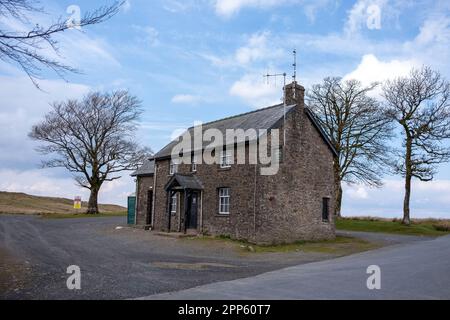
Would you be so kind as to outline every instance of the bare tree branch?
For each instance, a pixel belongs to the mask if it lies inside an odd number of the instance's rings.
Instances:
[[[55,158],[43,162],[43,166],[51,168],[62,167],[75,175],[75,180],[79,186],[91,190],[91,198],[89,202],[89,213],[98,213],[97,199],[98,193],[104,182],[120,179],[120,172],[135,170],[151,155],[151,150],[139,147],[134,141],[134,133],[136,129],[136,122],[141,114],[140,101],[126,91],[117,91],[110,94],[104,94],[96,92],[89,94],[80,101],[74,100],[54,103],[52,111],[47,114],[41,123],[33,127],[29,137],[33,139],[44,143],[37,150],[44,155],[55,155]]]
[[[335,158],[334,165],[337,194],[336,209],[337,214],[340,214],[342,199],[342,182],[355,183],[363,183],[377,187],[382,186],[381,178],[385,170],[386,156],[386,141],[391,137],[392,129],[379,103],[367,95],[379,85],[375,84],[364,88],[359,81],[354,80],[344,81],[339,78],[325,78],[323,83],[315,85],[307,93],[309,106],[314,112],[330,138],[338,154]]]
[[[74,25],[67,23],[67,19],[60,17],[53,23],[48,26],[41,26],[27,19],[27,13],[46,12],[41,8],[37,7],[38,1],[26,0],[0,0],[0,17],[19,20],[32,26],[27,31],[9,30],[0,29],[0,60],[17,65],[26,73],[35,86],[39,88],[38,82],[45,68],[51,70],[60,77],[64,79],[67,73],[78,73],[79,71],[72,67],[63,63],[57,59],[48,57],[45,53],[45,48],[49,47],[59,56],[58,42],[54,36],[74,27],[84,27],[101,23],[109,19],[118,13],[124,2],[116,2],[110,6],[103,6],[91,12],[88,12]]]
[[[401,174],[405,179],[404,224],[410,224],[410,207],[411,185],[412,178],[416,178],[422,181],[431,181],[436,173],[437,165],[450,160],[450,148],[443,144],[444,140],[450,139],[450,83],[444,79],[439,72],[434,71],[427,66],[420,69],[413,69],[408,77],[403,77],[387,82],[382,90],[388,109],[387,115],[401,126],[403,133],[403,148],[395,151],[394,155],[395,161],[394,166],[396,173]]]

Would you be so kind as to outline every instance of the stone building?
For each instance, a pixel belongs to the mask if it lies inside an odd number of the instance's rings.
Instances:
[[[201,145],[200,151],[194,147],[188,151],[184,151],[183,156],[189,155],[193,162],[179,164],[173,160],[172,153],[179,140],[173,141],[159,152],[133,175],[137,177],[137,199],[136,224],[159,231],[228,236],[234,239],[240,239],[259,244],[287,243],[302,240],[331,239],[335,237],[334,211],[335,192],[334,187],[333,158],[336,152],[312,113],[304,104],[304,88],[295,82],[285,87],[285,103],[205,124],[202,127],[203,132],[212,128],[224,133],[231,129],[261,129],[266,130],[279,129],[281,143],[276,156],[280,161],[278,173],[274,175],[260,175],[262,164],[237,164],[237,152],[228,154],[229,146],[221,146],[222,150],[217,156],[218,164],[198,164],[197,157],[205,148],[205,144]],[[260,137],[249,135],[245,141],[245,152],[249,154],[251,142],[261,143]],[[237,150],[238,144],[233,144],[232,149]],[[269,133],[269,141],[275,138]],[[194,127],[187,131],[194,133]]]

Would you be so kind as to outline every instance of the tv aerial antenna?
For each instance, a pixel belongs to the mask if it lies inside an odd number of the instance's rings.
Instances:
[[[286,80],[287,74],[285,73],[271,74],[267,73],[267,74],[263,76],[267,81],[267,85],[269,82],[270,78],[275,78],[275,84],[276,82],[277,77],[278,77],[282,76],[284,85],[283,88],[283,144],[285,147],[286,143],[286,125],[285,127],[286,121],[286,109],[287,105],[286,88]]]
[[[286,126],[285,128],[286,120],[287,98],[286,91],[286,87],[287,73],[286,72],[282,73],[276,73],[272,74],[268,73],[263,76],[266,80],[268,85],[271,78],[275,78],[275,85],[278,77],[283,77],[283,84],[284,82],[283,91],[283,96],[284,118],[284,145],[286,145]],[[294,61],[292,65],[293,69],[293,82],[294,98],[296,98],[296,91],[297,69],[297,52],[294,48],[293,53]]]

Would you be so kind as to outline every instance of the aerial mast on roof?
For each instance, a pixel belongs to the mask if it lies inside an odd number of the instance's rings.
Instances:
[[[294,84],[296,82],[297,74],[297,51],[294,48],[293,54],[294,58],[293,69],[294,67],[293,80]]]
[[[267,83],[269,83],[269,79],[273,77],[276,79],[277,77],[282,76],[283,76],[284,81],[283,92],[283,117],[283,133],[284,137],[283,138],[283,143],[285,147],[286,141],[286,131],[285,127],[286,121],[286,109],[287,105],[286,86],[286,79],[287,75],[286,73],[272,74],[267,73],[267,74],[263,77],[267,79]]]
[[[293,67],[294,70],[293,75],[293,84],[294,84],[293,88],[294,94],[294,98],[296,98],[296,89],[297,67],[297,52],[295,48],[293,51],[294,60]]]
[[[283,76],[284,80],[283,94],[284,114],[284,127],[285,129],[286,117],[287,100],[286,89],[286,80],[287,74],[285,71],[284,73],[270,74],[268,73],[264,75],[264,78],[267,79],[267,84],[269,84],[269,79],[271,78],[275,78],[275,84],[277,77]],[[293,65],[293,77],[292,75],[293,83],[293,90],[294,98],[296,98],[296,92],[297,70],[297,52],[295,48],[293,51],[294,61],[292,67]],[[283,140],[285,146],[286,144],[286,131],[284,128],[284,138]]]

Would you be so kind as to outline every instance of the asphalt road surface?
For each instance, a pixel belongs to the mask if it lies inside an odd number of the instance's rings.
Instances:
[[[142,297],[169,299],[177,298],[198,299],[260,298],[269,299],[298,298],[436,298],[449,298],[450,242],[448,237],[432,241],[417,237],[409,237],[375,234],[349,234],[391,246],[380,250],[333,260],[323,261],[334,257],[328,254],[300,252],[267,254],[246,254],[236,250],[235,246],[229,243],[169,238],[142,231],[128,228],[116,230],[117,226],[126,224],[125,217],[50,220],[29,216],[0,215],[0,299],[132,299]],[[382,269],[382,291],[370,293],[366,288],[366,267],[377,263]],[[67,266],[76,265],[81,269],[81,290],[72,291],[67,289]],[[169,295],[157,295],[169,292],[176,292]]]
[[[125,217],[68,219],[55,220],[29,216],[0,215],[0,299],[127,299],[186,289],[209,283],[243,278],[295,265],[332,258],[327,254],[297,252],[286,254],[244,254],[236,249],[234,245],[200,240],[175,239],[158,236],[142,230],[128,229],[116,230],[117,226],[126,224]],[[66,282],[69,276],[66,272],[70,265],[80,266],[81,272],[81,291],[71,291],[67,289]]]
[[[450,299],[450,236],[431,240],[410,242],[359,254],[331,260],[297,266],[235,281],[216,283],[171,294],[166,294],[149,297],[146,299],[211,299],[218,300],[241,299],[386,299]],[[367,286],[367,267],[377,265],[381,270],[381,290],[369,290]]]

